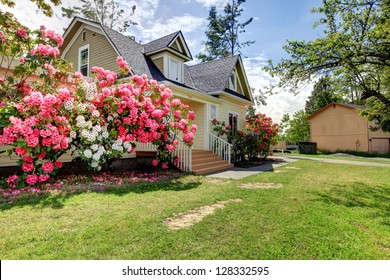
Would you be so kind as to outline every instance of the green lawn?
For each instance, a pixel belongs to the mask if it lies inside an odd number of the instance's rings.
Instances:
[[[313,154],[315,155],[309,154],[300,154],[300,153],[296,151],[292,151],[292,153],[291,154],[285,153],[274,153],[275,156],[296,157],[314,158],[327,159],[355,161],[365,162],[384,163],[390,164],[390,158],[380,158],[374,157],[344,156],[337,156],[330,154],[329,155],[325,154]]]
[[[119,189],[115,187],[105,192],[88,192],[79,194],[53,195],[2,205],[0,209],[0,259],[7,259],[299,259],[390,259],[390,168],[367,167],[299,161],[277,169],[283,172],[266,172],[240,180],[211,181],[199,176],[185,176],[178,179],[152,183],[137,183],[132,187]],[[239,197],[242,201],[228,204],[189,228],[176,231],[169,230],[163,222],[168,217],[202,206]],[[283,187],[276,189],[241,189],[237,185],[259,182],[281,183]]]

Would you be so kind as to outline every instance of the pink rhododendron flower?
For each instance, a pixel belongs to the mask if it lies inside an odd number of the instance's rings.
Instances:
[[[153,167],[154,166],[157,166],[159,164],[158,160],[154,159],[152,162]]]
[[[27,150],[26,148],[18,147],[15,149],[15,152],[17,155],[22,157],[26,155],[27,154]]]
[[[28,173],[34,170],[35,167],[33,163],[23,163],[22,165],[22,169],[24,172],[28,172]]]
[[[42,164],[42,170],[46,173],[51,173],[54,169],[54,164],[51,162],[46,162]]]
[[[35,185],[38,181],[39,179],[37,175],[35,174],[30,174],[26,176],[26,183],[30,185]]]
[[[195,120],[196,117],[194,111],[189,111],[188,114],[187,118],[190,120]]]
[[[169,166],[165,163],[164,163],[160,166],[164,169],[167,169],[168,167]]]
[[[23,28],[19,28],[19,29],[15,31],[15,34],[19,36],[24,39],[27,38],[27,34],[25,30]]]

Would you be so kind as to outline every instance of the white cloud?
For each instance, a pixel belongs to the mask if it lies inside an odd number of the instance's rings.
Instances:
[[[164,19],[154,20],[153,24],[146,28],[142,28],[137,26],[138,34],[136,35],[137,39],[141,39],[143,41],[147,42],[161,37],[180,30],[184,33],[188,33],[195,32],[199,31],[200,27],[205,23],[205,19],[193,16],[187,13],[182,16],[178,16],[170,18],[166,20]]]
[[[312,85],[308,85],[296,96],[284,90],[281,90],[276,94],[267,97],[267,105],[258,107],[257,111],[271,117],[275,122],[279,122],[284,114],[291,114],[298,110],[303,109],[306,101],[312,90]],[[243,59],[244,65],[250,86],[256,89],[254,95],[258,94],[259,90],[265,87],[278,82],[278,78],[273,78],[261,68],[266,65],[268,59],[263,55],[257,55],[259,56]]]
[[[229,1],[225,0],[184,0],[184,3],[188,3],[195,2],[200,4],[208,8],[212,6],[216,6],[218,8],[223,8],[226,4]]]

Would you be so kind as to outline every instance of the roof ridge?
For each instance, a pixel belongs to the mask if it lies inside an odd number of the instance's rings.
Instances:
[[[196,64],[190,65],[187,66],[190,67],[197,66],[201,65],[204,65],[210,63],[214,63],[219,61],[224,60],[235,58],[237,58],[241,55],[231,55],[233,56],[224,57],[213,60],[201,62]]]
[[[172,36],[173,34],[177,35],[175,34],[181,33],[180,29],[179,31],[173,32],[169,34],[163,36],[155,39],[144,44],[141,45],[146,45],[162,39],[166,37]]]

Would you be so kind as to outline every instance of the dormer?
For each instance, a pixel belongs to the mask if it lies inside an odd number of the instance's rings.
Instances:
[[[181,32],[179,31],[168,35],[148,43],[144,45],[145,55],[149,57],[166,78],[175,82],[184,83],[184,63],[193,59],[190,52]]]

